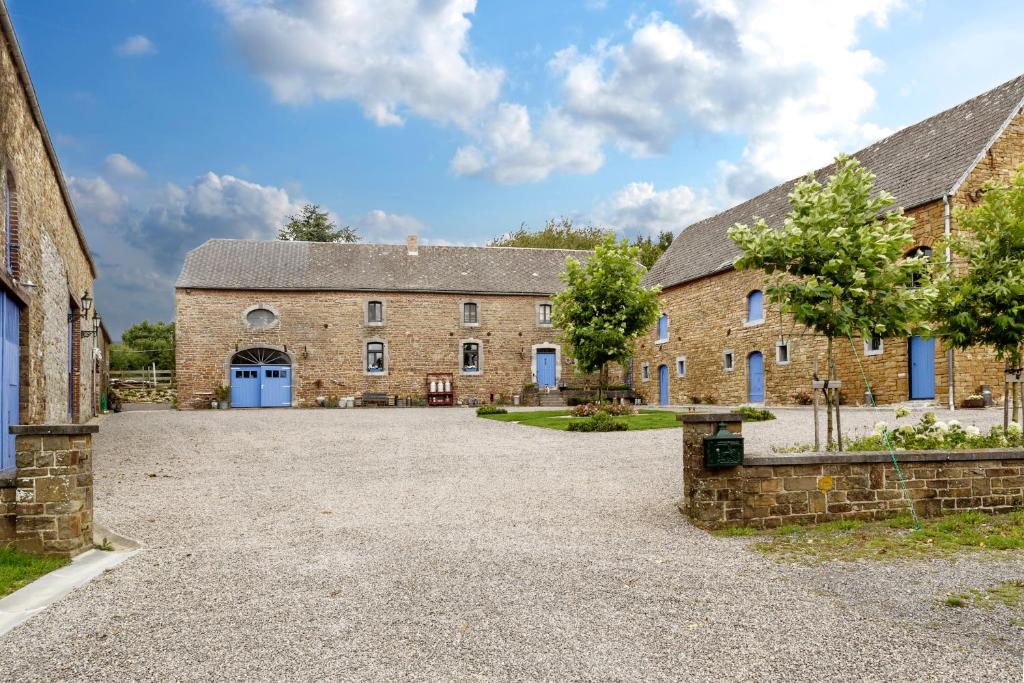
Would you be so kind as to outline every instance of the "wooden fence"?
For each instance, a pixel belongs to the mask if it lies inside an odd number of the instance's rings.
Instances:
[[[169,386],[174,384],[174,371],[168,370],[147,369],[145,370],[110,370],[110,379],[112,383],[119,382],[134,384],[141,384],[149,386]]]

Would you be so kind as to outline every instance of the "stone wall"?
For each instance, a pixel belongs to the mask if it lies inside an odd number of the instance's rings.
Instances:
[[[544,296],[475,295],[387,292],[288,292],[179,289],[176,294],[176,350],[179,405],[184,408],[207,398],[217,386],[229,383],[230,357],[239,349],[263,347],[285,351],[293,363],[293,405],[312,406],[318,396],[351,396],[366,392],[383,392],[400,397],[425,398],[427,372],[452,372],[457,401],[473,398],[485,402],[520,394],[525,385],[535,382],[534,351],[539,347],[558,350],[560,378],[570,378],[574,372],[572,361],[562,352],[557,330],[538,323],[537,305],[551,300]],[[366,373],[365,344],[373,340],[384,341],[387,366],[385,373]],[[481,373],[461,373],[461,343],[472,340],[481,344]],[[266,330],[250,329],[243,315],[254,306],[267,307],[278,315],[278,322]],[[366,324],[365,309],[368,300],[384,301],[384,324]],[[479,324],[462,324],[462,302],[479,302]],[[611,381],[622,381],[618,371]]]
[[[5,515],[0,531],[3,540],[13,540],[18,550],[31,553],[72,556],[93,547],[92,529],[93,499],[92,434],[98,430],[97,425],[68,425],[24,426],[11,427],[16,436],[17,474],[13,489],[9,486],[0,489],[0,499]],[[9,497],[15,501],[13,517],[9,509]]]
[[[683,425],[683,496],[679,508],[701,526],[712,528],[739,526],[766,528],[792,523],[815,523],[839,519],[882,519],[908,509],[908,494],[918,515],[931,516],[967,510],[1008,512],[1024,504],[1024,449],[988,449],[973,451],[942,451],[898,452],[898,460],[907,491],[905,495],[888,452],[746,455],[743,466],[713,470],[704,466],[703,437],[715,432],[719,421],[725,421],[733,432],[741,433],[741,417],[735,414],[711,415],[679,415]]]

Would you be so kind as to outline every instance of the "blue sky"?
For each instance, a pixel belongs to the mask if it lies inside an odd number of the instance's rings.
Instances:
[[[942,2],[871,0],[859,3],[786,0],[695,0],[682,2],[422,0],[7,0],[52,136],[101,272],[97,303],[115,335],[135,320],[173,318],[173,283],[185,252],[211,237],[274,237],[277,226],[306,201],[317,202],[372,241],[399,241],[414,231],[426,242],[479,244],[524,222],[535,227],[563,215],[635,232],[682,229],[690,222],[946,108],[1024,72],[1020,42],[1024,12],[1020,2]]]

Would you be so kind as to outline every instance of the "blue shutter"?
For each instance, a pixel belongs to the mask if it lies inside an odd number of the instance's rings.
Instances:
[[[759,290],[755,290],[748,295],[748,311],[747,322],[753,322],[763,320],[763,293]]]
[[[658,340],[663,340],[668,338],[668,315],[663,313],[659,319],[658,324]]]

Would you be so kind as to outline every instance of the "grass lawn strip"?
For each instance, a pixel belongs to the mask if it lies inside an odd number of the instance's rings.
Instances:
[[[549,411],[521,411],[492,415],[481,415],[482,418],[506,422],[512,422],[524,425],[566,431],[570,423],[590,419],[572,417],[567,410],[551,410]],[[679,427],[675,412],[669,411],[641,410],[638,415],[615,416],[613,420],[626,423],[630,431]]]
[[[782,561],[806,562],[880,560],[901,558],[920,559],[946,557],[960,553],[1005,553],[1024,549],[1024,510],[1018,510],[1008,514],[994,515],[973,511],[923,521],[922,529],[915,529],[909,514],[902,514],[882,522],[865,522],[854,520],[841,520],[815,525],[788,525],[769,531],[760,531],[742,527],[736,527],[714,532],[718,536],[761,536],[751,547]]]
[[[43,557],[22,553],[9,548],[0,548],[0,597],[9,594],[19,589],[38,578],[69,563],[69,559],[58,557]]]

